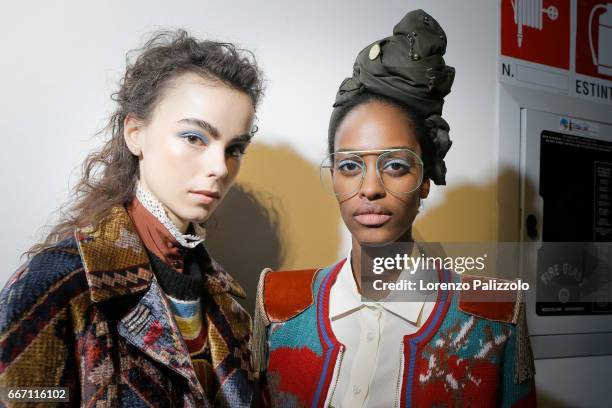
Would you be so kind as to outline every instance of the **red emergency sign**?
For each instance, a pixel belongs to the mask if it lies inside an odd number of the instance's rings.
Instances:
[[[506,56],[564,69],[569,69],[570,55],[570,0],[502,0],[501,11],[501,54]]]
[[[612,1],[598,0],[581,0],[578,2],[577,15],[576,56],[576,72],[582,74],[605,79],[612,80]]]

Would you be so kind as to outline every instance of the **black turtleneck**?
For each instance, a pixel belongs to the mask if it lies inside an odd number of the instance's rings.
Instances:
[[[164,262],[151,251],[147,251],[151,262],[152,269],[164,292],[176,299],[185,300],[193,300],[201,297],[204,290],[204,278],[203,276],[210,267],[210,258],[201,244],[192,249],[187,249],[184,254],[183,263],[183,272],[178,272],[169,265]]]

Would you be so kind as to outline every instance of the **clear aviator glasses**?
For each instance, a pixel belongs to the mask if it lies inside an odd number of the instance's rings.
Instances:
[[[419,188],[423,180],[423,162],[416,152],[406,148],[399,148],[395,149],[368,150],[358,151],[341,151],[330,154],[324,159],[320,166],[320,175],[323,188],[328,192],[340,198],[353,195],[360,190],[367,171],[367,166],[363,156],[377,155],[376,164],[376,172],[379,180],[388,192],[399,194],[408,194]]]

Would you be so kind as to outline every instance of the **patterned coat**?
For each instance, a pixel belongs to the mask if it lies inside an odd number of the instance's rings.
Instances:
[[[150,267],[146,252],[125,209],[117,206],[96,231],[87,228],[76,231],[74,238],[66,239],[50,249],[38,254],[12,276],[0,295],[0,387],[69,386],[70,406],[97,407],[141,407],[250,406],[253,389],[253,375],[248,348],[251,330],[250,317],[231,295],[244,296],[242,288],[214,261],[214,271],[205,275],[206,302],[203,307],[208,333],[208,350],[210,354],[210,367],[202,384],[198,381],[187,349],[168,304]]]
[[[401,370],[395,397],[397,407],[452,407],[456,406],[503,407],[535,406],[534,366],[525,323],[524,309],[517,293],[505,293],[513,300],[496,303],[472,301],[480,297],[469,297],[453,291],[440,291],[435,307],[430,316],[417,332],[404,337],[399,355]],[[261,344],[257,341],[254,350],[256,367],[262,371],[261,377],[264,385],[263,404],[274,407],[328,407],[332,398],[343,355],[344,349],[333,333],[329,316],[329,300],[330,290],[344,262],[324,269],[287,272],[264,272],[260,280],[256,316],[256,332],[265,333],[265,343]],[[458,282],[473,278],[439,270],[439,282]],[[267,327],[263,331],[259,323]]]

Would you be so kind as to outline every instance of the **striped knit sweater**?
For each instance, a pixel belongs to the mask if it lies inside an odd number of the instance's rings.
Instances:
[[[187,256],[184,263],[184,273],[178,272],[158,258],[153,253],[149,253],[154,272],[169,302],[169,306],[189,352],[197,376],[202,386],[206,387],[211,380],[210,374],[212,371],[210,351],[207,347],[207,330],[204,321],[202,302],[204,301],[202,295],[203,281],[200,263],[196,261],[198,256]],[[189,252],[200,252],[196,247]]]

